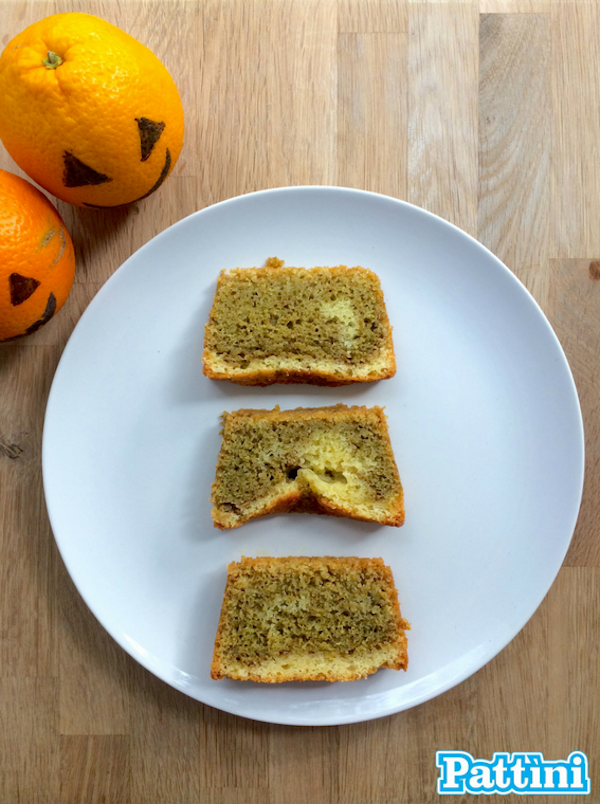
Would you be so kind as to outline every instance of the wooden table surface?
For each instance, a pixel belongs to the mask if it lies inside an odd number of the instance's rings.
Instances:
[[[566,758],[573,749],[588,753],[592,796],[535,796],[530,801],[600,801],[600,35],[600,3],[590,0],[448,0],[442,3],[401,0],[143,0],[137,2],[0,0],[1,47],[28,24],[56,11],[85,10],[107,18],[148,45],[167,66],[179,86],[186,112],[186,141],[173,174],[156,194],[129,208],[98,212],[57,204],[74,238],[78,261],[75,286],[63,310],[35,335],[0,347],[0,804],[94,804],[100,802],[163,804],[284,804],[422,804],[437,801],[435,750],[452,748],[490,759],[494,752],[539,751],[548,759]],[[549,318],[570,361],[580,397],[586,429],[586,479],[580,517],[566,561],[542,605],[512,643],[474,676],[436,699],[405,712],[363,724],[317,728],[275,726],[237,718],[188,699],[145,671],[111,640],[80,599],[60,559],[46,515],[41,476],[41,434],[46,401],[58,360],[77,320],[100,287],[128,256],[167,226],[200,208],[251,190],[301,184],[341,185],[380,192],[415,203],[457,224],[495,252],[527,286]],[[0,167],[20,172],[2,148]]]

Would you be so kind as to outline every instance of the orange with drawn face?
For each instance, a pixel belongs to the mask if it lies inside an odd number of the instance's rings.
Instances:
[[[42,193],[26,180],[0,169],[0,342],[31,334],[49,321],[62,306],[70,293],[75,273],[75,257],[71,238],[55,208]]]
[[[9,43],[0,57],[0,97],[2,101],[0,120],[0,138],[13,159],[34,181],[57,197],[72,204],[91,207],[119,206],[143,199],[159,188],[171,171],[180,154],[184,131],[183,109],[177,88],[166,68],[153,53],[135,39],[105,20],[85,13],[68,13],[50,16],[28,27]]]

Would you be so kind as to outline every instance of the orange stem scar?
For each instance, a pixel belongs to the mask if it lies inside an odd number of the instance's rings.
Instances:
[[[43,59],[43,65],[48,69],[55,69],[63,63],[63,59],[59,55],[52,51],[48,51],[47,58]]]

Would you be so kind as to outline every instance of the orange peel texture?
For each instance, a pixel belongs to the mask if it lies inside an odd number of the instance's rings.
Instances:
[[[128,204],[145,198],[159,188],[172,170],[181,152],[184,133],[184,114],[178,90],[168,70],[151,51],[135,39],[109,22],[85,13],[66,13],[51,16],[33,24],[19,34],[7,45],[0,58],[0,93],[3,109],[0,119],[0,138],[14,160],[35,182],[61,200],[81,206],[108,207]]]

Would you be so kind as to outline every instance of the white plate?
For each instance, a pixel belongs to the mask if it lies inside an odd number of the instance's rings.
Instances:
[[[134,254],[101,289],[80,320],[62,356],[48,401],[43,438],[44,485],[50,519],[63,559],[85,602],[115,640],[133,657],[168,684],[211,706],[260,721],[304,725],[342,724],[380,717],[417,705],[465,680],[508,644],[536,610],[558,572],[572,536],[580,504],[583,476],[583,430],[578,398],[565,356],[544,314],[510,271],[480,244],[450,224],[418,208],[384,196],[342,188],[300,187],[253,193],[211,206],[170,227]],[[246,555],[380,555],[393,569],[404,615],[412,622],[407,673],[384,670],[358,682],[267,685],[209,679],[209,668],[228,562]],[[252,389],[206,379],[201,372],[203,333],[220,269],[258,265],[274,255],[293,265],[361,264],[380,275],[393,328],[399,370],[393,380],[342,388],[279,385]],[[406,524],[400,530],[309,514],[271,516],[226,533],[212,527],[209,498],[220,441],[220,413],[241,407],[308,406],[340,402],[384,405],[406,497]]]

